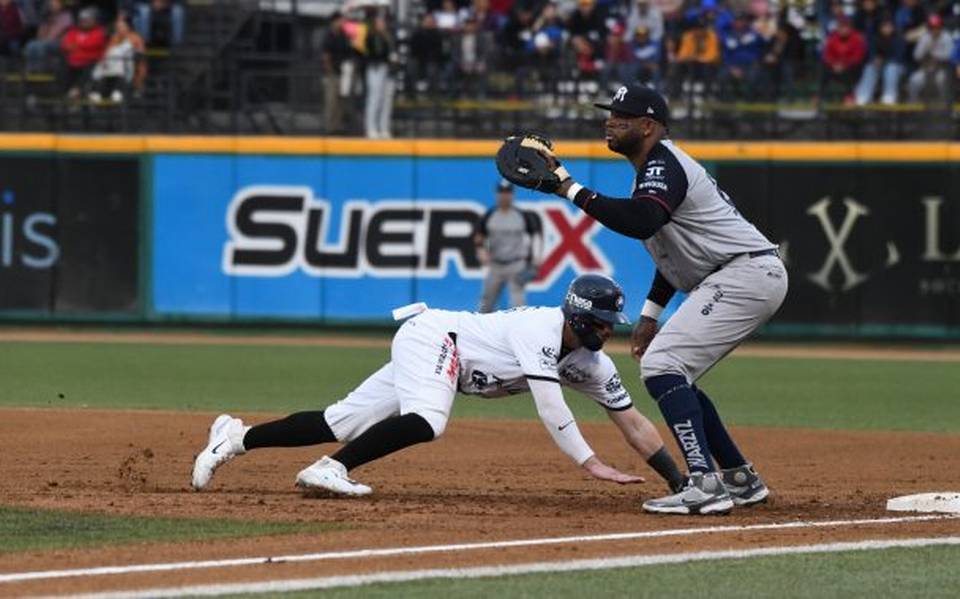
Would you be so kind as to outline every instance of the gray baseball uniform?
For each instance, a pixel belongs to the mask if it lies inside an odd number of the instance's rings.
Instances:
[[[641,365],[643,378],[664,374],[682,374],[692,383],[776,312],[785,297],[787,286],[787,273],[776,252],[776,247],[738,212],[731,201],[702,166],[668,140],[663,140],[650,151],[643,169],[636,177],[633,198],[657,202],[669,213],[669,221],[644,242],[660,273],[675,288],[690,294],[654,339],[644,356]]]
[[[508,285],[511,307],[525,305],[524,287],[526,283],[523,276],[529,265],[532,249],[533,237],[540,234],[539,223],[534,215],[522,211],[512,206],[509,210],[491,209],[484,216],[480,223],[478,232],[485,237],[490,258],[488,273],[485,280],[480,305],[480,312],[487,313],[493,310],[505,284]]]

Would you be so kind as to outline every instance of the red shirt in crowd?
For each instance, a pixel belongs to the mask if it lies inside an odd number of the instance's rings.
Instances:
[[[107,43],[107,38],[105,30],[100,24],[88,29],[84,29],[80,27],[71,27],[64,36],[61,43],[68,65],[75,68],[87,67],[96,63],[103,57]]]
[[[14,40],[20,37],[24,28],[20,17],[20,11],[16,4],[12,2],[5,5],[0,5],[0,40],[7,41]]]
[[[840,67],[844,69],[857,66],[864,61],[866,54],[866,44],[863,36],[857,30],[849,29],[846,36],[842,35],[840,31],[835,31],[828,36],[823,57],[825,63],[832,67]]]

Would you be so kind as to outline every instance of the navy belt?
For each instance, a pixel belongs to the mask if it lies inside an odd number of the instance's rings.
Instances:
[[[751,259],[766,256],[775,256],[779,258],[780,254],[778,248],[771,248],[769,249],[756,251],[745,253],[737,254],[730,258],[727,262],[716,267],[712,272],[714,273],[720,270],[734,260],[746,254]]]

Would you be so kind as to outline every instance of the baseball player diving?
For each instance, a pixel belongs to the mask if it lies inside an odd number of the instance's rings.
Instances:
[[[686,482],[652,423],[635,409],[612,360],[601,349],[618,323],[630,323],[622,312],[624,297],[619,284],[601,275],[582,275],[572,282],[561,307],[524,307],[486,314],[428,309],[422,304],[409,307],[418,313],[404,322],[392,339],[391,360],[350,393],[325,410],[295,413],[285,418],[251,427],[224,413],[211,425],[208,443],[194,462],[192,485],[197,491],[207,486],[217,468],[234,457],[256,448],[301,446],[337,442],[344,444],[337,452],[323,458],[298,473],[295,483],[307,491],[356,496],[371,494],[372,488],[351,478],[349,473],[362,465],[412,445],[435,440],[444,433],[456,392],[490,398],[530,391],[544,425],[559,448],[594,478],[624,484],[644,481],[641,477],[626,474],[601,462],[582,435],[562,395],[561,384],[580,391],[605,408],[610,419],[619,427],[627,443],[676,490]]]
[[[704,168],[668,139],[669,111],[662,95],[640,84],[620,87],[609,103],[595,105],[610,112],[605,124],[607,146],[630,162],[636,172],[630,198],[610,198],[577,183],[555,157],[549,140],[533,135],[509,137],[496,155],[500,173],[518,185],[564,197],[611,230],[643,241],[657,269],[646,301],[632,335],[632,355],[640,362],[642,378],[650,395],[654,398],[686,461],[690,477],[682,491],[642,503],[649,512],[687,514],[726,513],[736,506],[746,506],[765,501],[770,491],[728,433],[709,397],[695,384],[698,379],[777,311],[787,292],[788,278],[776,246],[747,221]],[[688,294],[673,316],[657,331],[658,316],[678,289]]]

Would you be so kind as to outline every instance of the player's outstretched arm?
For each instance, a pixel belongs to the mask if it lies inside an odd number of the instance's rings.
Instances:
[[[650,420],[643,415],[634,406],[624,410],[607,410],[607,414],[611,421],[615,423],[621,432],[626,442],[646,461],[665,445],[661,436]]]
[[[529,379],[528,383],[539,415],[545,426],[560,449],[595,478],[615,482],[622,484],[644,482],[642,477],[626,474],[604,464],[594,453],[581,434],[572,413],[563,399],[561,387],[558,382],[533,379]]]

